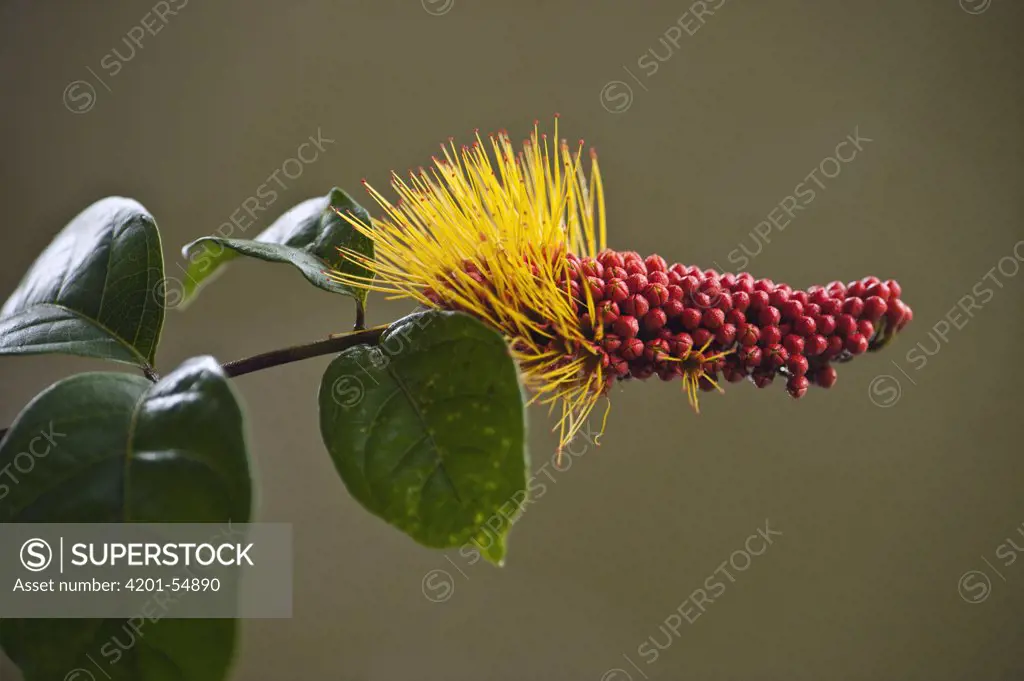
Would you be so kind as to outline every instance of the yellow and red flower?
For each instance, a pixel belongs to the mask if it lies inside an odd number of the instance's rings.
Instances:
[[[812,382],[828,388],[836,381],[833,363],[882,346],[913,317],[910,309],[901,301],[899,284],[871,277],[845,285],[839,282],[802,291],[764,279],[667,263],[661,256],[608,250],[604,191],[595,151],[584,154],[582,140],[574,149],[558,137],[557,118],[553,140],[535,130],[518,152],[504,131],[458,149],[450,139],[430,170],[420,169],[405,180],[394,174],[392,184],[400,199],[394,205],[368,184],[367,189],[385,213],[369,225],[345,213],[344,217],[374,244],[374,259],[347,249],[342,253],[374,274],[368,278],[336,271],[329,275],[346,284],[417,300],[423,306],[467,312],[504,334],[534,400],[560,409],[560,447],[569,442],[616,379],[659,377],[665,380],[681,379],[693,408],[698,408],[698,390],[718,388],[718,374],[733,382],[748,377],[761,388],[779,374],[786,375],[789,394],[800,398]]]

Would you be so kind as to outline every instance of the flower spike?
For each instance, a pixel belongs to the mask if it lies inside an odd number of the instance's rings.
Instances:
[[[872,278],[799,290],[745,273],[734,274],[669,263],[659,256],[608,250],[604,188],[593,149],[586,168],[582,141],[574,151],[559,137],[556,117],[553,147],[536,127],[517,153],[504,130],[459,151],[450,138],[429,172],[422,170],[405,181],[394,174],[392,184],[400,199],[393,205],[367,183],[366,188],[386,214],[369,225],[350,215],[342,216],[375,245],[375,260],[342,248],[342,254],[374,273],[370,278],[337,271],[327,274],[343,283],[418,301],[423,306],[467,312],[504,334],[535,402],[562,409],[557,426],[561,450],[583,426],[589,413],[617,380],[658,378],[681,381],[693,410],[699,411],[699,391],[722,390],[718,377],[732,383],[748,378],[760,389],[782,374],[792,397],[803,397],[811,383],[828,389],[836,382],[835,364],[886,345],[913,317],[896,282]]]

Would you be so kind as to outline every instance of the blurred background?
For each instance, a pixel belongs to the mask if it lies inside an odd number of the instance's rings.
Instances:
[[[258,2],[203,0],[92,2],[6,0],[0,4],[0,82],[4,94],[0,191],[5,211],[0,289],[5,298],[56,232],[86,205],[107,194],[135,197],[153,213],[162,231],[167,274],[182,277],[181,245],[218,228],[276,172],[279,197],[240,237],[253,237],[288,207],[338,185],[365,201],[359,179],[384,187],[390,171],[425,165],[441,140],[507,127],[516,140],[560,111],[563,134],[598,147],[606,186],[611,246],[725,270],[744,269],[799,287],[872,275],[899,280],[916,319],[888,350],[840,366],[837,386],[793,401],[780,381],[765,391],[743,383],[704,398],[700,417],[691,413],[678,385],[651,381],[620,386],[601,447],[582,439],[560,471],[550,462],[555,446],[546,412],[531,411],[530,451],[547,487],[511,533],[508,565],[501,569],[421,547],[363,510],[348,496],[319,439],[315,394],[327,356],[236,379],[250,418],[249,433],[260,482],[258,520],[295,524],[294,618],[244,622],[235,679],[696,679],[716,680],[1024,679],[1024,425],[1020,405],[1024,240],[1024,4],[1013,0],[555,1],[394,0]],[[346,330],[352,324],[350,301],[312,288],[289,266],[237,260],[186,311],[169,311],[157,367],[165,371],[191,356],[209,353],[224,361]],[[0,357],[0,419],[7,426],[31,396],[70,372],[111,366],[69,357]],[[816,195],[781,228],[778,207],[802,182]],[[368,322],[390,322],[412,306],[374,298]],[[313,162],[289,162],[309,136],[325,138]],[[745,554],[748,537],[770,529],[772,541],[760,555]],[[690,597],[708,581],[723,584],[699,610]],[[3,660],[0,678],[15,681],[19,674]]]

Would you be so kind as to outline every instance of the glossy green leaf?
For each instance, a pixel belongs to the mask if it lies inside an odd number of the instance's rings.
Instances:
[[[526,477],[529,463],[525,447],[524,408],[516,368],[502,337],[476,319],[460,313],[429,311],[400,319],[384,333],[378,346],[357,346],[345,351],[331,363],[323,377],[319,395],[321,436],[347,489],[364,507],[428,547],[447,548],[474,542],[486,559],[499,564],[505,556],[506,535],[526,499]]]
[[[163,262],[159,233],[153,217],[135,200],[112,196],[96,202],[73,219],[54,239],[38,258],[0,311],[0,354],[61,353],[101,358],[141,365],[153,365],[164,318],[164,308],[160,293],[163,276]]]
[[[0,522],[249,522],[252,492],[241,410],[223,372],[211,357],[190,360],[155,384],[137,376],[115,373],[86,373],[60,381],[41,393],[23,410],[0,445],[0,469],[5,472],[0,489]],[[0,644],[25,675],[26,681],[62,679],[76,668],[95,670],[91,657],[102,662],[104,673],[117,680],[160,681],[167,679],[218,681],[225,679],[234,651],[236,633],[234,620],[163,619],[146,623],[143,634],[114,660],[102,648],[116,635],[123,648],[131,632],[120,619],[47,620],[43,619],[5,619],[0,622]]]
[[[343,191],[335,187],[327,196],[309,199],[291,209],[253,240],[216,237],[203,237],[185,246],[182,253],[189,262],[183,287],[183,303],[190,302],[202,284],[230,260],[242,255],[272,262],[288,263],[296,267],[309,282],[322,289],[351,296],[361,303],[365,302],[366,290],[347,286],[326,277],[323,271],[333,269],[363,276],[370,274],[367,270],[340,255],[338,247],[350,249],[373,258],[373,244],[333,209],[349,213],[365,224],[370,224],[370,214]]]

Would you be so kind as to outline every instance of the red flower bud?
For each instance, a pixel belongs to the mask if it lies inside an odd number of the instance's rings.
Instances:
[[[641,293],[648,284],[647,278],[644,274],[638,273],[631,273],[626,280],[626,283],[631,294],[636,294]]]
[[[842,306],[842,311],[847,314],[855,318],[860,316],[864,308],[864,301],[858,297],[847,297]]]
[[[809,385],[809,381],[806,377],[802,376],[791,376],[787,382],[787,390],[791,396],[798,399],[806,394]]]
[[[840,355],[844,348],[844,342],[843,338],[837,335],[833,335],[828,338],[828,347],[823,355],[830,358]]]
[[[705,328],[699,328],[691,333],[695,348],[703,348],[712,340],[713,336],[712,332]]]
[[[760,337],[760,332],[758,327],[752,324],[744,323],[738,326],[738,340],[741,345],[746,346],[752,346],[756,345]]]
[[[781,314],[777,308],[772,306],[761,307],[758,313],[758,321],[762,326],[777,325],[781,322]]]
[[[639,358],[643,355],[645,348],[644,342],[637,338],[633,337],[627,339],[622,342],[619,352],[620,356],[629,361],[635,360]]]
[[[904,318],[909,317],[910,311],[906,304],[899,300],[894,300],[889,305],[886,315],[887,319],[887,323],[894,327],[898,330],[902,328]]]
[[[662,339],[654,339],[646,343],[644,351],[644,357],[647,361],[654,362],[662,361],[665,358],[670,356],[670,350],[669,343]]]
[[[673,356],[679,358],[685,357],[693,347],[694,343],[691,335],[684,332],[674,335],[670,343],[670,351]]]
[[[755,312],[757,312],[769,306],[769,294],[762,290],[756,290],[750,294],[750,300],[749,309]]]
[[[889,287],[884,283],[879,282],[869,286],[866,292],[866,296],[875,296],[879,297],[884,301],[888,301],[891,294]]]
[[[667,316],[664,310],[660,308],[655,308],[647,312],[643,318],[643,322],[644,328],[651,332],[655,332],[664,327],[667,322]]]
[[[750,295],[754,291],[753,282],[749,277],[741,277],[737,278],[736,282],[732,288],[734,295],[741,293],[745,296],[749,305]]]
[[[659,283],[651,283],[643,290],[643,295],[647,300],[651,307],[660,307],[670,299],[670,295],[667,286]]]
[[[760,365],[763,357],[762,350],[756,346],[749,347],[742,347],[737,353],[740,360],[747,367],[753,368]]]
[[[699,291],[689,296],[695,306],[703,310],[712,307],[712,298],[707,294]]]
[[[674,319],[678,318],[682,315],[685,308],[683,302],[679,300],[668,300],[662,307],[669,319]]]
[[[816,356],[822,354],[828,347],[828,342],[824,335],[819,334],[815,334],[805,339],[805,353],[809,356]]]
[[[826,336],[833,334],[836,329],[836,318],[829,314],[823,314],[815,318],[816,331]]]
[[[625,268],[627,272],[631,277],[637,275],[642,276],[646,279],[647,270],[642,261],[626,259]]]
[[[833,386],[837,379],[837,373],[834,367],[826,364],[817,369],[814,374],[814,380],[816,384],[824,388],[829,388]]]
[[[864,318],[872,322],[877,322],[887,311],[887,304],[884,299],[878,296],[872,296],[867,299],[863,313]]]
[[[667,272],[668,268],[666,261],[662,257],[655,254],[652,254],[645,259],[644,262],[647,268],[648,272]]]
[[[783,319],[794,320],[801,316],[804,310],[804,304],[798,300],[792,299],[794,300],[789,300],[780,306],[780,310]]]
[[[610,281],[613,279],[620,279],[624,281],[629,275],[627,271],[622,266],[606,266],[602,278],[606,281]]]
[[[776,326],[765,326],[761,328],[759,344],[763,347],[767,347],[781,343],[782,337],[781,330]]]
[[[679,285],[683,291],[687,296],[691,295],[697,291],[699,286],[699,280],[695,277],[691,275],[686,275],[680,281]]]
[[[808,316],[800,316],[793,322],[793,330],[801,336],[808,336],[814,334],[817,330],[817,326],[815,320]]]
[[[734,361],[726,361],[722,371],[724,377],[728,382],[733,383],[741,381],[747,376],[746,368]]]
[[[836,331],[840,336],[847,337],[856,332],[856,319],[848,313],[844,313],[839,316],[836,321]]]
[[[786,364],[786,366],[790,373],[795,376],[802,376],[807,373],[809,366],[807,358],[799,353],[794,355],[791,355]]]
[[[592,277],[601,278],[604,269],[601,263],[591,258],[588,257],[581,260],[581,270],[584,275],[588,277]]]
[[[758,369],[751,373],[751,379],[758,388],[766,388],[773,382],[774,374],[769,370]]]
[[[650,306],[646,298],[639,294],[632,294],[620,304],[620,309],[622,313],[640,318],[647,314]]]
[[[790,334],[783,337],[783,346],[791,356],[802,354],[805,348],[805,339],[795,334]]]
[[[649,283],[653,284],[655,283],[666,286],[670,283],[667,273],[659,271],[652,272],[649,272],[647,276]]]
[[[619,253],[610,249],[606,249],[598,255],[598,260],[605,268],[612,267],[624,267],[624,261],[623,256]]]
[[[613,324],[613,329],[617,335],[623,338],[632,338],[638,335],[639,331],[639,323],[635,317],[627,315],[621,315]]]
[[[604,300],[597,304],[597,312],[599,317],[604,325],[611,325],[619,317],[620,313],[619,306],[614,302],[608,300]]]
[[[835,297],[845,297],[846,293],[846,285],[842,282],[837,280],[833,280],[826,285],[825,287],[829,294]]]
[[[725,321],[725,314],[720,310],[716,308],[704,310],[702,317],[702,324],[705,328],[714,331],[722,327]]]
[[[602,341],[602,349],[609,354],[616,354],[622,345],[622,339],[613,334],[607,334]]]
[[[735,325],[728,323],[724,323],[717,331],[715,335],[715,341],[721,348],[730,348],[735,342],[737,330]]]
[[[861,334],[856,332],[851,334],[846,338],[845,345],[845,349],[855,356],[863,353],[868,349],[868,340]]]
[[[779,344],[774,344],[769,346],[765,349],[764,360],[769,366],[778,369],[785,365],[789,358],[788,352]]]
[[[603,292],[603,298],[618,303],[620,303],[628,297],[629,293],[628,287],[624,281],[620,279],[612,279],[605,284]]]
[[[694,308],[685,308],[681,316],[682,326],[690,331],[696,330],[700,325],[702,317],[702,313],[701,310]]]

